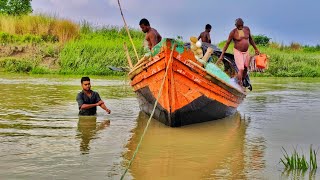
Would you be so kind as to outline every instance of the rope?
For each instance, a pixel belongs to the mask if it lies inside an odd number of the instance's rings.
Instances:
[[[165,74],[160,87],[157,98],[154,105],[152,112],[149,119],[148,118],[147,124],[140,139],[135,151],[130,161],[129,160],[129,164],[125,171],[121,177],[121,180],[122,180],[130,167],[138,151],[145,134],[148,128],[155,111],[157,105],[159,100],[162,93],[162,92],[166,77],[167,77],[169,66],[171,64],[172,60],[173,53],[176,45],[174,42],[173,46],[168,63],[168,66],[167,64]]]
[[[120,3],[120,0],[118,0],[118,3],[120,10],[121,15],[124,22],[125,27],[128,34],[129,38],[134,50],[137,60],[138,63],[139,59],[139,58],[134,44],[129,31],[127,24],[124,17]]]

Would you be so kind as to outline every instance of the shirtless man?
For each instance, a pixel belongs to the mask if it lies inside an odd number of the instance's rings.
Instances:
[[[238,69],[238,73],[237,78],[238,78],[238,82],[241,86],[243,85],[242,81],[243,79],[246,75],[247,69],[249,62],[250,57],[248,49],[249,49],[249,45],[251,44],[255,50],[255,54],[260,54],[259,50],[258,50],[254,41],[251,35],[249,27],[245,26],[243,20],[239,18],[235,20],[235,24],[236,28],[231,31],[229,35],[228,39],[217,62],[217,64],[222,62],[225,52],[228,48],[228,47],[232,40],[233,40],[234,44],[234,56],[236,64]]]
[[[200,34],[198,38],[198,41],[201,37],[202,42],[212,43],[211,42],[210,33],[212,26],[209,24],[208,23],[205,27],[205,31]]]
[[[150,27],[150,24],[148,20],[144,18],[142,19],[141,19],[139,24],[141,29],[145,34],[146,32],[146,36],[145,38],[148,43],[148,46],[150,50],[157,44],[162,40],[162,38],[160,34],[158,33],[156,29]]]

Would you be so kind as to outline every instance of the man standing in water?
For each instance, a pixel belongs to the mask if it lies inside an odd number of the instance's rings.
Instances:
[[[200,34],[198,38],[198,41],[200,38],[202,42],[211,43],[210,32],[212,28],[213,27],[209,24],[208,23],[205,27],[205,31]]]
[[[84,116],[96,115],[97,107],[98,106],[99,106],[103,109],[109,114],[112,112],[107,108],[97,92],[91,90],[90,78],[88,77],[82,77],[81,80],[81,85],[83,90],[78,94],[76,99],[78,103],[79,111],[79,115],[86,115]]]
[[[144,18],[142,19],[141,19],[139,24],[141,29],[145,34],[146,32],[146,36],[145,38],[148,43],[148,46],[150,50],[157,44],[162,40],[162,38],[160,34],[158,33],[156,29],[150,27],[150,24],[148,20]]]
[[[239,85],[242,86],[243,84],[243,79],[246,75],[250,57],[248,49],[249,49],[249,45],[251,44],[255,50],[255,54],[260,54],[252,37],[251,34],[249,27],[245,26],[243,20],[239,18],[235,20],[235,24],[236,28],[231,31],[230,33],[227,41],[217,62],[217,64],[222,62],[224,55],[224,54],[232,40],[233,40],[234,44],[234,56],[235,60],[238,70],[238,74],[237,76]]]

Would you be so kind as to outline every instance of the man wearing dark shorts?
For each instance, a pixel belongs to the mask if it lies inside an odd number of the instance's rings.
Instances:
[[[103,109],[109,114],[112,112],[107,108],[97,92],[91,90],[90,78],[88,77],[82,77],[81,80],[81,85],[83,90],[78,94],[76,99],[78,103],[79,111],[79,115],[86,116],[96,115],[97,107],[98,106],[99,106]]]

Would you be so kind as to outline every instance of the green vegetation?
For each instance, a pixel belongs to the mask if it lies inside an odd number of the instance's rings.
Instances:
[[[272,39],[264,35],[256,35],[258,36],[253,36],[253,38],[256,44],[262,46],[268,46],[268,45],[270,41]]]
[[[285,169],[290,170],[306,170],[308,169],[313,170],[317,169],[317,152],[312,148],[312,144],[310,147],[309,154],[310,152],[309,161],[308,163],[306,156],[302,154],[299,154],[295,147],[293,153],[290,155],[288,155],[287,151],[283,148],[284,153],[283,154],[284,158],[280,158],[280,162],[285,166]]]
[[[63,19],[59,19],[55,17],[44,15],[33,15],[29,16],[29,15],[18,16],[0,15],[0,31],[2,35],[2,39],[1,39],[3,43],[11,43],[19,41],[24,41],[20,39],[27,38],[35,38],[39,41],[52,42],[57,42],[64,43],[70,40],[74,39],[78,37],[80,32],[80,26],[68,20]]]
[[[44,73],[74,74],[99,75],[123,75],[125,74],[109,70],[108,66],[119,67],[127,67],[128,65],[122,43],[126,42],[128,46],[130,56],[134,63],[137,61],[131,44],[124,28],[112,26],[97,28],[92,27],[89,23],[84,21],[80,24],[76,24],[68,20],[62,19],[52,16],[42,15],[28,15],[16,16],[0,15],[0,69],[11,72]],[[262,73],[251,73],[252,76],[296,77],[320,77],[320,45],[314,46],[303,46],[298,43],[292,43],[289,45],[285,45],[274,42],[270,42],[270,38],[264,35],[256,35],[254,38],[261,52],[269,55],[269,69]],[[139,55],[141,56],[144,52],[142,45],[144,39],[144,35],[140,30],[130,29],[131,34]],[[13,64],[25,65],[25,68],[12,68]],[[225,42],[221,42],[218,46],[222,48]],[[227,51],[232,53],[232,44]],[[249,53],[254,54],[252,46]],[[179,41],[182,41],[182,37],[180,37]]]
[[[79,39],[66,43],[64,47],[59,56],[61,68],[61,73],[68,74],[85,74],[108,75],[112,75],[117,74],[121,75],[121,73],[112,71],[107,66],[114,66],[116,67],[127,66],[128,62],[124,51],[123,44],[125,42],[130,42],[126,32],[124,28],[114,27],[108,27],[97,30],[94,31],[86,26],[80,31],[86,33],[82,33]],[[132,29],[130,31],[134,44],[137,49],[139,55],[143,54],[143,50],[142,43],[144,35],[139,31]],[[138,61],[136,60],[133,49],[129,46],[130,57],[131,57],[134,63]]]
[[[14,16],[25,15],[30,13],[33,11],[31,5],[31,0],[1,0],[0,3],[0,14],[12,15]]]

